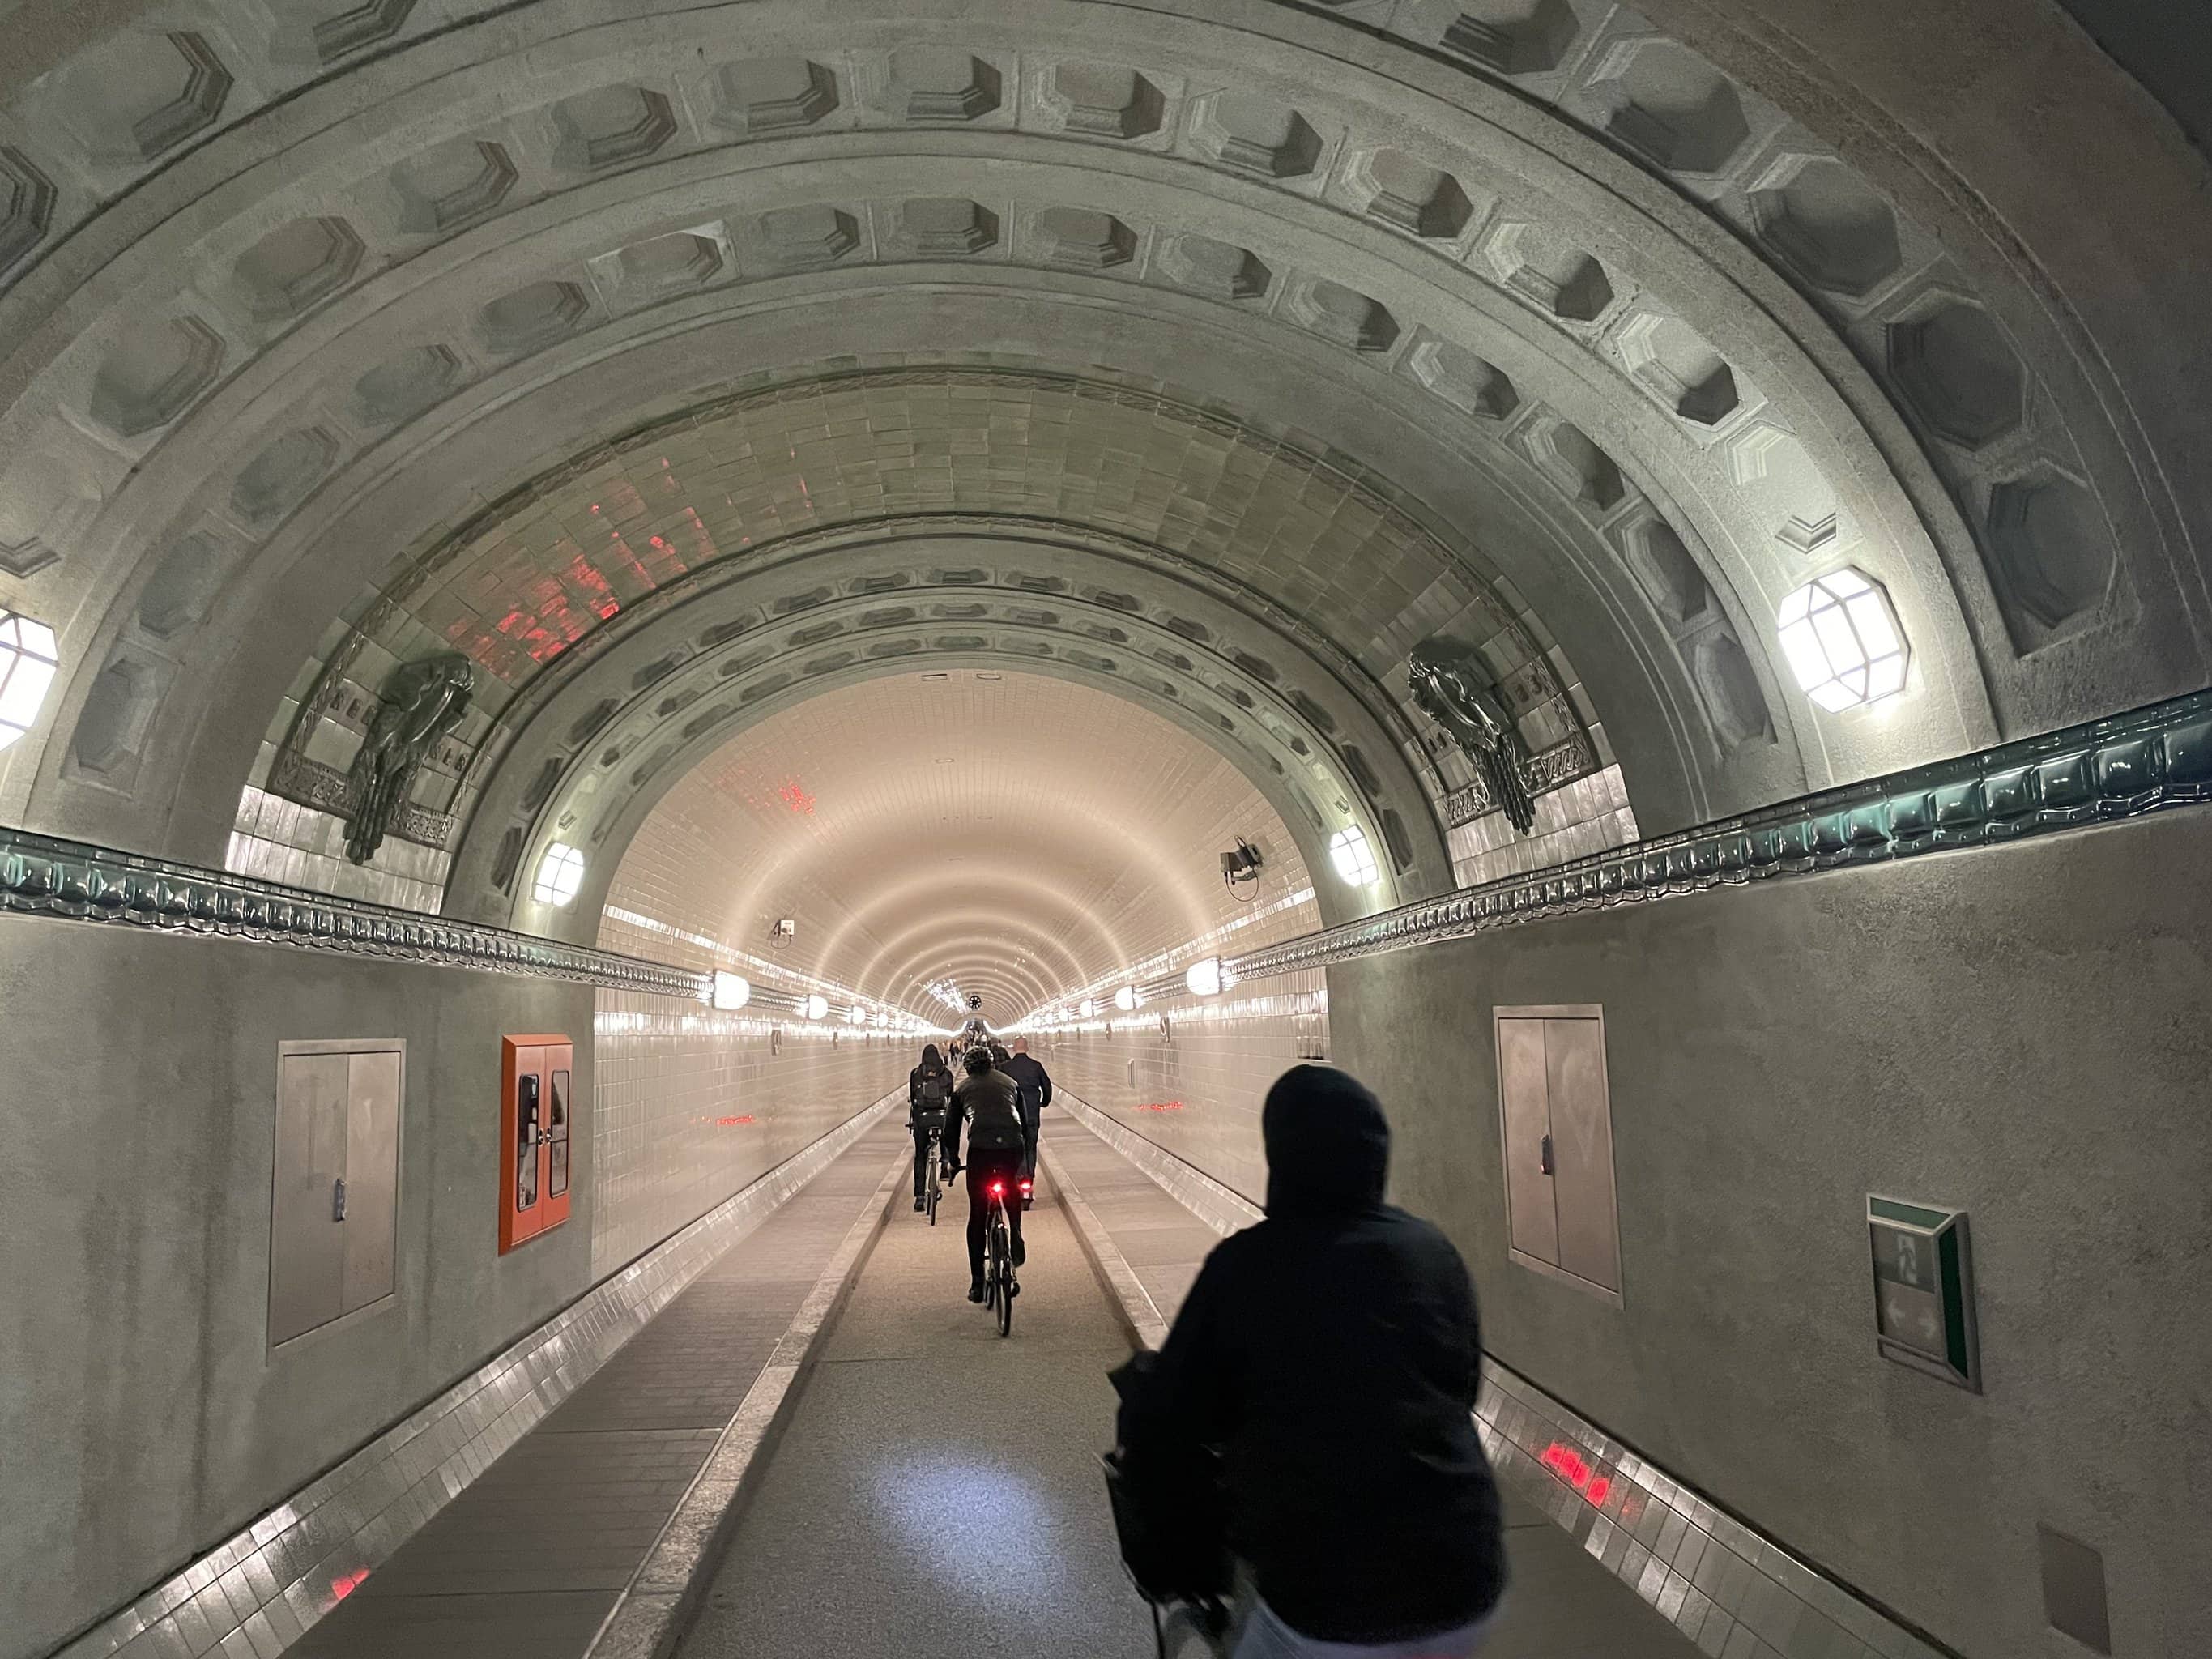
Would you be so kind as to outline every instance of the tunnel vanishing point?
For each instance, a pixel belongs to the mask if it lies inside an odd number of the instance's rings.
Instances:
[[[1516,1617],[1586,1602],[1589,1634],[1506,1628],[1495,1651],[1760,1659],[2204,1659],[2212,1644],[2212,13],[2154,0],[64,0],[0,3],[0,1659],[874,1652],[842,1619],[908,1654],[1151,1652],[1086,1458],[1111,1435],[1111,1350],[1158,1336],[1206,1249],[1264,1200],[1259,1100],[1287,1065],[1326,1059],[1373,1086],[1394,1122],[1393,1200],[1446,1228],[1474,1272],[1489,1358],[1479,1418],[1515,1521]],[[1027,1037],[1054,1074],[1024,1319],[998,1347],[960,1300],[957,1237],[911,1215],[894,1170],[915,1054],[970,1018]],[[1006,1389],[1032,1463],[913,1445],[861,1389],[865,1357],[932,1391]],[[1029,1515],[1060,1575],[1018,1610],[899,1551],[997,1503]]]

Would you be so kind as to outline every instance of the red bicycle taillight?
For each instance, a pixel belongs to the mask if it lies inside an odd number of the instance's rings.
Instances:
[[[1002,1182],[994,1182],[988,1188],[991,1196],[1002,1196],[1005,1189]]]
[[[1030,1195],[1033,1191],[1033,1182],[1024,1178],[1019,1184],[1022,1194],[1025,1196]]]

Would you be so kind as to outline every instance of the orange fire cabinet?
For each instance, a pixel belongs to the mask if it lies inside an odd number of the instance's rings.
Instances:
[[[570,1209],[570,1135],[574,1073],[573,1042],[562,1035],[521,1035],[503,1037],[501,1182],[499,1249],[501,1255],[568,1219]]]

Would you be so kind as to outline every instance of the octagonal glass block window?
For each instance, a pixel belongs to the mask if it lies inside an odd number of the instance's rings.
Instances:
[[[1370,887],[1379,878],[1379,868],[1364,832],[1357,825],[1337,830],[1330,838],[1327,849],[1338,876],[1349,885],[1359,888]]]
[[[0,750],[7,748],[26,734],[35,721],[58,670],[58,645],[54,631],[45,624],[0,608]]]
[[[1910,658],[1909,646],[1885,588],[1854,568],[1846,568],[1818,578],[1784,598],[1778,615],[1780,641],[1802,690],[1819,706],[1834,714],[1880,702],[1904,690]]]
[[[536,902],[558,908],[567,908],[580,890],[585,870],[585,857],[578,849],[558,841],[550,845],[538,868],[532,890]]]

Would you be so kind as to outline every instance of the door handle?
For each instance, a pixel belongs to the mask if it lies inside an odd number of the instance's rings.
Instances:
[[[347,1193],[345,1179],[342,1176],[335,1179],[333,1186],[332,1202],[332,1218],[334,1222],[342,1222],[345,1219]]]
[[[1548,1176],[1555,1175],[1553,1137],[1548,1133],[1542,1137],[1540,1146],[1540,1172]]]

